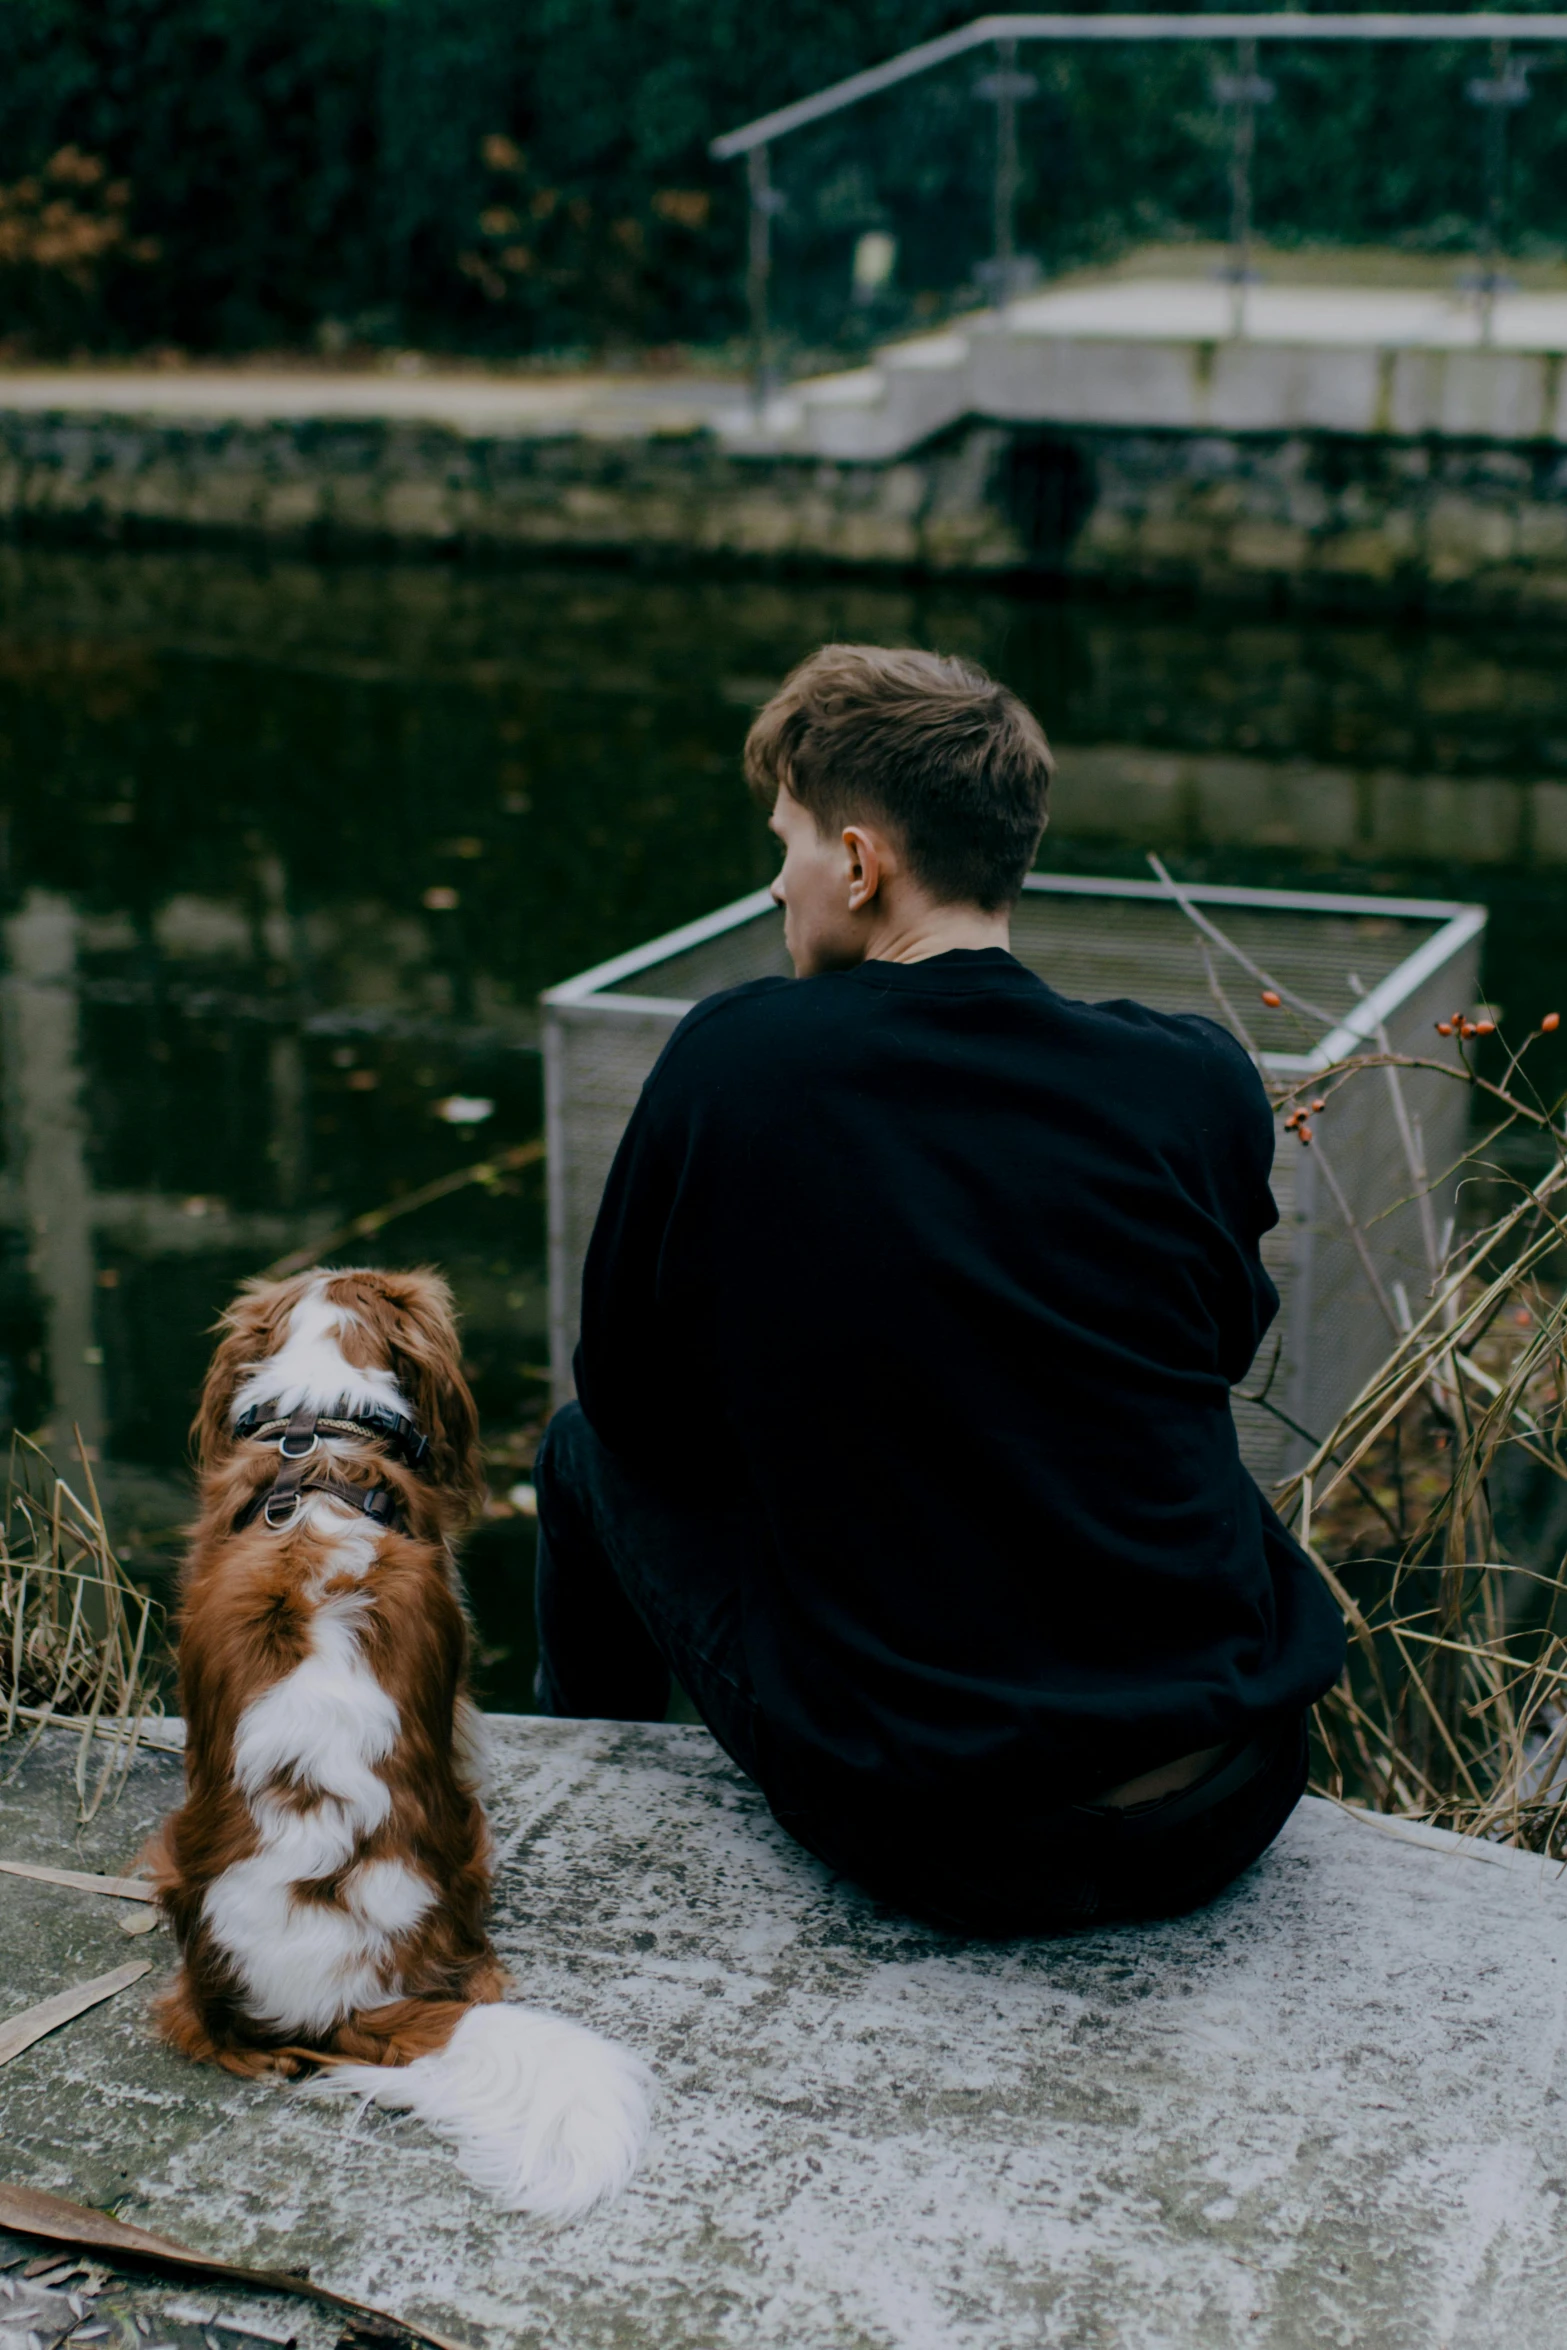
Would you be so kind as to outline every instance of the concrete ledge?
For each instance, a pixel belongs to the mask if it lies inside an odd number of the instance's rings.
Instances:
[[[1338,286],[1256,285],[1238,295],[1213,279],[1113,279],[1058,288],[964,318],[944,332],[887,344],[856,374],[795,383],[758,418],[733,407],[718,421],[737,443],[883,461],[966,415],[1037,424],[1203,431],[1473,436],[1503,442],[1567,439],[1562,359],[1567,349],[1567,297],[1503,294],[1495,302],[1488,341],[1474,296]]]
[[[413,2122],[375,2114],[362,2121],[178,2064],[144,2037],[140,1986],[0,2070],[0,2130],[10,2174],[244,2258],[291,2265],[479,2343],[654,2350],[1017,2350],[1024,2344],[1154,2349],[1556,2350],[1567,2259],[1561,2225],[1567,2150],[1562,2014],[1567,1972],[1567,1887],[1536,1860],[1308,1802],[1265,1863],[1207,1914],[1171,1924],[1012,1947],[955,1942],[879,1908],[795,1851],[700,1730],[500,1721],[498,1936],[524,1996],[620,2033],[654,2059],[663,2089],[657,2145],[621,2204],[557,2236],[491,2214]],[[55,1737],[0,1792],[0,1853],[99,1868],[125,1862],[178,1783],[174,1757],[143,1758],[119,1809],[76,1836],[66,1787],[70,1744]],[[1,2012],[108,1967],[126,1952],[109,1902],[12,1880],[0,1900]],[[136,1946],[168,1965],[162,1936]]]
[[[859,375],[853,400],[832,395],[841,378],[796,386],[789,397],[801,417],[793,437],[822,454],[878,459],[901,453],[922,435],[967,414],[1024,423],[1223,432],[1318,432],[1483,438],[1502,442],[1567,441],[1567,404],[1560,353],[1375,349],[1354,345],[1091,338],[1010,331],[994,322],[972,332],[962,365],[918,378],[918,396],[896,347]]]

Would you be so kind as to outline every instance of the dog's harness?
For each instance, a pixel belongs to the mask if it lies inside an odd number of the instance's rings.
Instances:
[[[283,1531],[293,1523],[307,1495],[318,1493],[386,1528],[403,1525],[403,1505],[394,1489],[384,1484],[355,1485],[334,1477],[324,1469],[307,1474],[307,1465],[319,1449],[321,1436],[366,1436],[390,1444],[412,1470],[423,1470],[430,1442],[407,1417],[388,1407],[372,1405],[355,1414],[324,1414],[304,1402],[289,1416],[279,1415],[272,1403],[251,1407],[234,1425],[236,1439],[278,1443],[280,1470],[272,1484],[254,1495],[234,1523],[237,1532],[259,1517],[270,1530]]]

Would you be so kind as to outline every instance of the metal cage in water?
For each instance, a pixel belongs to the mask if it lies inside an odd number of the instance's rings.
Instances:
[[[1221,1018],[1216,989],[1232,1004],[1269,1073],[1290,1082],[1380,1043],[1433,1058],[1449,1052],[1433,1023],[1475,1000],[1485,908],[1448,902],[1193,885],[1183,893],[1247,958],[1327,1016],[1318,1022],[1261,1001],[1258,985],[1159,884],[1030,875],[1013,920],[1013,952],[1061,994],[1091,1001],[1128,996],[1162,1012],[1197,1011]],[[1392,1344],[1391,1322],[1420,1314],[1449,1215],[1468,1124],[1469,1090],[1433,1071],[1363,1072],[1340,1090],[1309,1148],[1280,1132],[1272,1179],[1281,1219],[1262,1251],[1281,1298],[1281,1315],[1233,1405],[1245,1460],[1264,1486],[1288,1475],[1361,1387]],[[675,1025],[699,998],[761,976],[790,976],[781,916],[764,889],[566,982],[543,995],[547,1145],[551,1367],[556,1404],[570,1398],[583,1260],[611,1160],[645,1077]],[[1411,1166],[1428,1171],[1424,1195]]]

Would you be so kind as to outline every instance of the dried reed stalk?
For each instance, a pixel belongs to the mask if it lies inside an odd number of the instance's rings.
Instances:
[[[1567,1507],[1541,1510],[1533,1556],[1506,1556],[1491,1506],[1500,1479],[1525,1462],[1548,1494],[1567,1484],[1567,1144],[1562,1097],[1547,1098],[1530,1081],[1529,1048],[1560,1024],[1552,1012],[1508,1050],[1501,1080],[1477,1068],[1471,1045],[1499,1031],[1489,1016],[1443,1023],[1458,1039],[1458,1063],[1390,1050],[1388,1040],[1287,1087],[1269,1084],[1277,1115],[1297,1132],[1308,1100],[1331,1103],[1347,1084],[1380,1084],[1408,1182],[1381,1212],[1416,1203],[1430,1281],[1401,1328],[1343,1192],[1324,1165],[1325,1186],[1367,1273],[1367,1309],[1388,1319],[1393,1341],[1383,1363],[1274,1498],[1336,1597],[1349,1629],[1349,1666],[1316,1711],[1317,1791],[1567,1860]],[[1402,1072],[1419,1068],[1470,1088],[1483,1132],[1458,1167],[1429,1172],[1402,1094]],[[1279,1001],[1323,1020],[1246,955],[1151,861],[1194,926],[1211,997],[1254,1060],[1260,1057],[1218,982],[1215,948]],[[1433,1200],[1472,1176],[1511,1195],[1486,1224],[1457,1235],[1439,1232]],[[1533,1183],[1506,1176],[1491,1156],[1500,1137],[1519,1127],[1534,1135],[1540,1168]]]
[[[1493,1519],[1492,1496],[1513,1455],[1544,1473],[1541,1483],[1567,1482],[1567,1297],[1562,1292],[1563,1234],[1553,1209],[1567,1175],[1562,1166],[1449,1257],[1427,1309],[1277,1499],[1339,1598],[1352,1638],[1345,1680],[1318,1707],[1321,1791],[1567,1858],[1567,1566],[1560,1529],[1539,1556],[1507,1557]],[[1382,1522],[1372,1531],[1359,1500],[1369,1494]]]
[[[79,1818],[89,1820],[111,1790],[119,1791],[145,1721],[163,1711],[149,1671],[161,1631],[161,1610],[128,1579],[112,1549],[86,1451],[76,1435],[88,1499],[82,1500],[38,1447],[20,1433],[12,1438],[0,1523],[0,1741],[27,1733],[11,1778],[50,1724],[80,1728],[74,1771]],[[95,1739],[103,1750],[93,1773]]]

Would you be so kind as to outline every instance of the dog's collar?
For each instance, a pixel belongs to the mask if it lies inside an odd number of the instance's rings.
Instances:
[[[255,1493],[234,1521],[234,1531],[241,1531],[260,1517],[270,1531],[285,1531],[294,1521],[308,1496],[320,1493],[340,1505],[358,1511],[382,1528],[403,1527],[404,1519],[401,1503],[390,1487],[382,1485],[356,1486],[328,1476],[319,1475],[297,1480],[285,1492],[283,1478]]]
[[[316,1449],[320,1436],[369,1436],[391,1442],[411,1469],[423,1470],[430,1450],[429,1440],[408,1417],[388,1406],[372,1405],[353,1413],[319,1413],[302,1404],[292,1415],[282,1414],[275,1400],[251,1406],[234,1424],[233,1434],[238,1440],[277,1441],[283,1459],[305,1458]],[[301,1447],[295,1424],[299,1424],[306,1440]]]
[[[234,1522],[238,1532],[259,1517],[270,1531],[284,1531],[295,1522],[307,1494],[318,1493],[365,1515],[382,1528],[405,1524],[401,1498],[386,1484],[353,1485],[321,1471],[307,1477],[306,1465],[319,1449],[320,1435],[367,1435],[388,1440],[400,1450],[411,1468],[421,1467],[429,1451],[428,1439],[403,1415],[376,1405],[359,1414],[326,1415],[304,1402],[289,1417],[265,1416],[277,1407],[262,1403],[244,1414],[235,1425],[235,1437],[256,1441],[277,1441],[280,1458],[279,1473],[271,1484],[254,1494]]]

